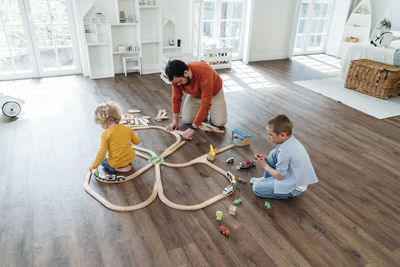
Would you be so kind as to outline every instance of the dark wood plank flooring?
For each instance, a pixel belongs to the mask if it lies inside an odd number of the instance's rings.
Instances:
[[[311,186],[300,198],[285,200],[270,200],[272,210],[264,209],[264,201],[254,195],[249,184],[240,186],[235,195],[199,211],[180,211],[167,207],[157,198],[149,207],[133,212],[114,212],[106,208],[87,194],[82,187],[85,174],[98,148],[102,129],[93,122],[93,111],[98,104],[107,101],[117,101],[124,111],[131,108],[141,109],[145,115],[155,117],[159,109],[164,108],[170,113],[171,89],[156,75],[118,75],[114,78],[94,80],[80,76],[72,76],[4,82],[0,83],[1,91],[24,97],[27,101],[19,119],[9,120],[0,115],[0,266],[294,266],[398,266],[400,259],[400,117],[379,120],[325,97],[295,85],[292,81],[334,76],[335,72],[321,72],[300,61],[277,60],[246,65],[236,61],[233,69],[220,71],[224,80],[228,111],[228,121],[225,134],[207,134],[199,131],[193,140],[165,160],[172,162],[185,162],[208,151],[210,142],[217,148],[229,144],[232,129],[238,128],[253,135],[251,146],[235,148],[217,156],[215,164],[243,178],[263,175],[259,168],[237,171],[234,166],[225,164],[226,158],[235,157],[235,163],[250,159],[255,152],[266,154],[275,146],[266,139],[265,124],[270,117],[280,113],[287,114],[295,124],[294,134],[305,146],[309,153],[320,182]],[[182,169],[162,168],[162,176],[165,193],[170,200],[183,204],[196,204],[220,193],[227,182],[222,176],[203,166],[194,166]],[[154,170],[149,170],[140,177],[118,185],[101,184],[94,181],[91,186],[114,203],[125,205],[139,203],[150,195],[154,181]],[[153,130],[136,131],[142,139],[141,145],[160,153],[175,140],[168,134]],[[215,213],[218,209],[224,212],[222,223],[232,231],[228,239],[219,233]],[[241,198],[243,202],[234,217],[227,214],[230,205],[235,198]],[[145,165],[145,160],[136,158],[135,169]],[[167,125],[170,121],[164,121],[156,125]]]

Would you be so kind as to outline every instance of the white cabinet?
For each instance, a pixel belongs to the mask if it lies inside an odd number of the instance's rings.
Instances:
[[[83,18],[83,22],[85,38],[86,49],[88,62],[89,74],[91,79],[110,77],[114,77],[113,63],[111,49],[110,32],[108,24],[108,20],[102,11],[93,6],[86,14]]]
[[[352,12],[344,27],[342,38],[337,57],[342,57],[347,49],[351,44],[358,43],[368,43],[370,34],[371,24],[371,6],[369,0],[362,0],[355,8]]]

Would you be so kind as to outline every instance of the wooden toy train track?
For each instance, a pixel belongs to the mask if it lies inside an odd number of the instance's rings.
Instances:
[[[185,163],[169,163],[164,161],[164,159],[185,144],[185,141],[181,141],[180,135],[176,132],[168,132],[176,136],[176,141],[159,156],[154,152],[148,149],[133,145],[137,155],[148,160],[149,163],[140,169],[125,178],[125,180],[113,181],[104,181],[95,177],[98,181],[106,183],[118,183],[125,182],[137,177],[154,166],[155,170],[156,178],[151,195],[144,201],[135,205],[127,206],[117,205],[112,203],[92,189],[89,185],[92,175],[91,171],[87,173],[83,186],[86,192],[109,209],[117,211],[131,211],[143,208],[152,203],[157,196],[158,195],[162,202],[168,206],[180,210],[196,210],[204,208],[232,194],[236,189],[237,183],[230,187],[230,191],[219,194],[201,203],[193,205],[184,205],[175,203],[171,201],[164,195],[162,182],[160,165],[166,166],[166,167],[179,168],[190,166],[194,164],[205,164],[221,174],[231,183],[231,179],[226,174],[227,172],[209,161],[215,160],[215,155],[213,156],[208,153]],[[135,131],[145,129],[158,129],[166,131],[165,127],[155,126],[140,126],[136,127],[132,127]],[[220,154],[235,146],[231,144],[223,148],[215,150],[215,154]],[[147,152],[150,156],[149,156],[141,152]]]

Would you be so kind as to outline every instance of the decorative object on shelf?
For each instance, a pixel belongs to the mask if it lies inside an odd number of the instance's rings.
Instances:
[[[358,43],[359,42],[359,38],[355,37],[347,37],[346,40],[346,42]]]
[[[122,45],[118,46],[118,51],[121,52],[126,52],[127,48],[125,47],[127,46]]]
[[[125,16],[125,12],[124,11],[120,11],[119,16],[120,23],[124,23],[128,20],[127,19]]]
[[[390,20],[389,20],[385,18],[386,19],[383,19],[380,23],[383,29],[384,27],[385,29],[390,30],[392,25]]]
[[[181,47],[181,39],[178,39],[177,42],[177,47]]]
[[[140,6],[145,6],[149,5],[149,4],[148,0],[140,0],[139,3]]]
[[[169,42],[170,47],[171,46],[174,46],[175,44],[174,40],[172,38]]]
[[[363,5],[359,7],[355,13],[360,14],[369,14],[369,9],[365,6]]]
[[[127,19],[128,23],[134,23],[135,21],[136,20],[134,15],[129,15]]]

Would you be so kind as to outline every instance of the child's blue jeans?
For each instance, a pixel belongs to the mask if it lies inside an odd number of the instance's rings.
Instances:
[[[110,172],[116,172],[115,168],[112,168],[108,163],[106,159],[106,156],[101,163],[102,166]]]
[[[274,193],[274,188],[275,178],[269,172],[265,171],[264,174],[264,178],[258,180],[254,182],[253,187],[253,192],[258,196],[263,198],[286,199],[290,197],[295,197],[299,196],[302,192],[297,190],[293,190],[292,192],[285,194],[278,194]],[[276,169],[277,159],[277,153],[276,149],[273,149],[267,158],[267,163],[274,169]]]

